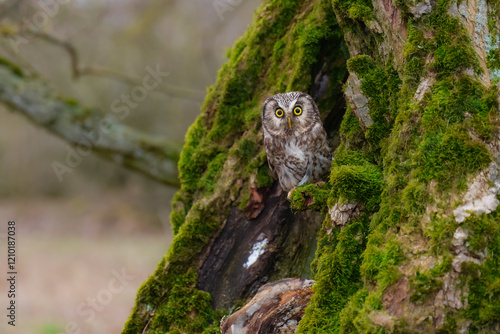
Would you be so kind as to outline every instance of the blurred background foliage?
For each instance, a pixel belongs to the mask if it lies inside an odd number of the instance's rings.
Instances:
[[[83,158],[83,162],[60,183],[51,165],[55,160],[64,164],[67,144],[0,104],[0,220],[15,219],[18,223],[22,242],[19,251],[23,260],[19,263],[23,270],[21,311],[24,315],[20,322],[22,333],[60,333],[69,320],[78,323],[85,333],[115,333],[120,331],[133,305],[136,290],[168,249],[172,233],[168,219],[171,199],[176,190],[92,155]],[[150,0],[63,0],[44,23],[40,32],[72,45],[77,52],[80,66],[105,69],[105,75],[83,75],[77,78],[72,77],[71,59],[64,48],[41,38],[29,38],[26,43],[15,43],[18,37],[11,33],[19,32],[44,11],[42,3],[54,5],[56,0],[2,0],[0,6],[0,57],[11,61],[26,71],[38,74],[65,97],[73,98],[84,106],[95,107],[110,113],[112,102],[128,92],[147,74],[146,67],[159,67],[170,74],[163,83],[134,108],[123,123],[149,134],[177,141],[182,144],[186,130],[199,113],[207,87],[215,81],[217,71],[225,61],[225,51],[244,32],[260,2],[256,0],[228,1],[225,13],[218,12],[216,7],[220,0]],[[111,263],[114,268],[126,267],[135,278],[122,295],[116,297],[90,324],[75,313],[76,306],[106,286],[110,278]]]

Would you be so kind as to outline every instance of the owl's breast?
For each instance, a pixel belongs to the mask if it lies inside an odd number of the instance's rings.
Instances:
[[[301,145],[299,141],[294,137],[287,141],[284,146],[285,152],[284,152],[286,156],[292,156],[301,161],[305,160],[306,158],[306,153],[304,149],[304,145]]]

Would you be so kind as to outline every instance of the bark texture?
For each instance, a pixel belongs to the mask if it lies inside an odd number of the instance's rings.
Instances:
[[[221,328],[222,334],[248,334],[255,333],[278,334],[292,334],[296,331],[298,324],[304,314],[304,309],[311,297],[313,280],[299,279],[292,279],[290,278],[267,284],[260,288],[254,298],[242,308],[236,312],[227,319],[223,321]]]

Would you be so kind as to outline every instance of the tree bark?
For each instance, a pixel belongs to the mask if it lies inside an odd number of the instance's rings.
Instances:
[[[336,149],[329,182],[325,187],[305,186],[293,193],[292,211],[316,210],[327,214],[320,230],[311,277],[316,280],[313,295],[298,326],[297,333],[394,332],[490,332],[499,331],[500,293],[496,287],[499,277],[500,224],[498,204],[499,183],[498,89],[495,84],[499,74],[498,3],[437,1],[337,1],[293,2],[265,1],[245,35],[234,45],[214,87],[209,91],[203,111],[190,130],[180,161],[181,188],[173,204],[172,222],[177,233],[171,251],[138,293],[137,304],[123,332],[218,332],[220,312],[231,312],[266,282],[301,276],[315,228],[313,214],[291,215],[276,184],[270,184],[260,131],[260,107],[265,97],[281,91],[304,90],[317,98],[327,130]],[[226,323],[243,324],[248,318],[247,311],[234,314]],[[350,54],[346,72],[344,39]],[[347,109],[339,88],[344,81]],[[245,309],[251,311],[257,305],[254,299]],[[284,296],[268,296],[275,301]]]
[[[345,62],[347,55],[340,28],[336,23],[331,5],[323,1],[299,2],[265,2],[246,33],[230,51],[229,60],[221,70],[215,86],[210,88],[201,114],[188,132],[179,163],[181,189],[174,200],[171,218],[176,235],[171,249],[156,271],[138,292],[136,305],[123,333],[156,332],[219,332],[219,314],[230,311],[252,296],[265,283],[287,277],[311,277],[309,265],[314,256],[316,240],[315,236],[326,211],[325,190],[315,187],[312,191],[323,196],[315,197],[312,193],[307,203],[321,212],[291,210],[285,193],[270,176],[260,126],[262,102],[272,93],[297,90],[307,91],[315,98],[322,113],[322,119],[335,147],[338,143],[338,131],[345,109],[345,102],[342,95],[342,84],[346,77]]]

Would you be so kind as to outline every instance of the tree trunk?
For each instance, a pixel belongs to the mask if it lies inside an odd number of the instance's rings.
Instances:
[[[245,35],[239,39],[229,53],[229,61],[222,68],[215,86],[210,88],[202,113],[189,130],[179,164],[181,187],[174,200],[171,218],[176,235],[170,250],[155,272],[139,291],[135,307],[123,333],[160,332],[219,332],[219,317],[243,303],[265,283],[287,277],[311,277],[310,264],[314,256],[317,232],[326,211],[326,202],[308,203],[321,212],[291,210],[285,193],[270,175],[263,144],[260,121],[263,102],[270,94],[294,90],[308,91],[315,99],[322,113],[322,118],[335,146],[339,141],[338,130],[346,108],[341,89],[347,75],[345,62],[348,57],[341,30],[336,21],[331,4],[324,1],[283,1],[263,4]],[[324,199],[329,191],[318,189]]]
[[[223,66],[215,86],[210,89],[201,115],[189,130],[179,164],[181,187],[174,200],[172,218],[176,235],[173,246],[151,278],[139,289],[136,306],[123,332],[218,332],[218,317],[242,304],[264,283],[288,277],[313,277],[316,281],[311,301],[298,327],[298,333],[367,332],[494,332],[500,328],[500,212],[498,208],[500,148],[498,104],[499,47],[499,1],[438,1],[338,0],[317,2],[264,1],[247,33],[231,49],[228,63]],[[310,185],[294,191],[291,212],[282,190],[269,177],[260,128],[260,116],[263,99],[275,93],[295,90],[308,91],[318,102],[328,132],[336,149],[329,182],[324,188]],[[312,210],[328,213],[319,232],[311,276],[306,271],[317,225],[317,216]],[[346,106],[340,87],[345,81]],[[234,317],[229,323],[244,323]]]

